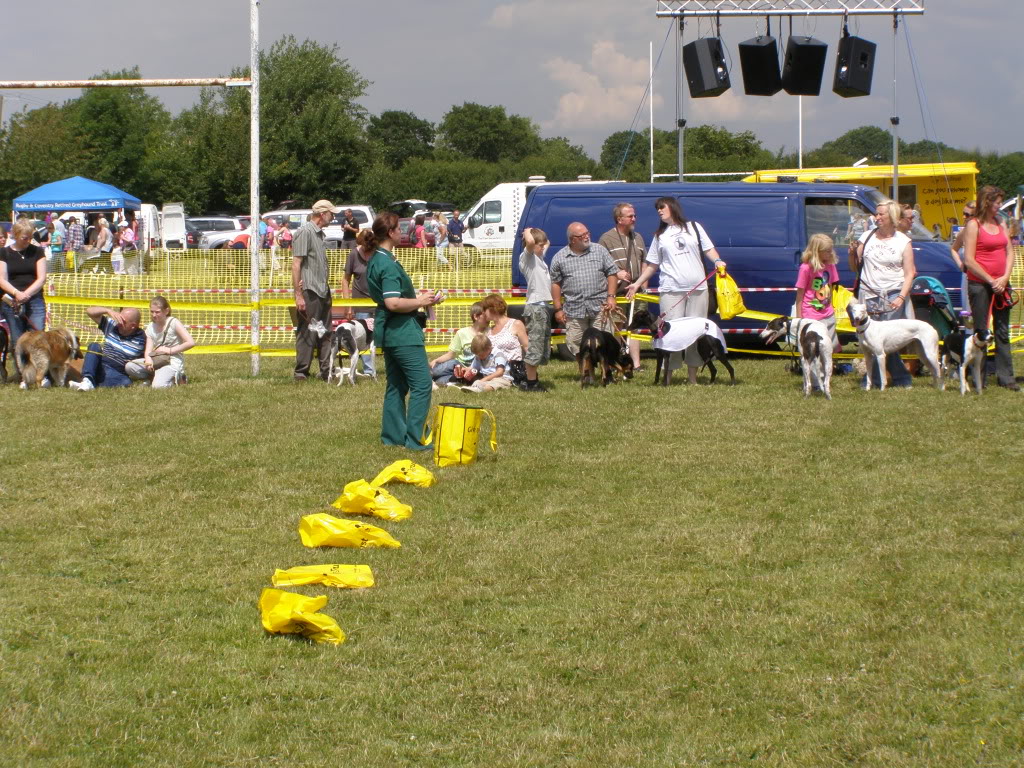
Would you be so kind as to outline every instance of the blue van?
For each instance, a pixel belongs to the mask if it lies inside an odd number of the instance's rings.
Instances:
[[[547,232],[551,242],[548,259],[567,244],[566,229],[575,220],[586,224],[595,243],[613,225],[612,208],[622,201],[633,205],[637,214],[636,228],[648,246],[660,222],[653,203],[661,196],[677,197],[687,218],[702,223],[739,287],[744,290],[744,302],[748,309],[788,315],[794,298],[794,284],[803,249],[812,233],[827,233],[834,241],[842,284],[852,288],[855,276],[849,269],[847,252],[850,239],[856,239],[883,196],[874,188],[860,185],[813,183],[610,183],[587,185],[546,185],[535,188],[527,199],[517,232],[512,267],[513,287],[526,287],[518,266],[518,255],[522,249],[522,229],[535,226]],[[937,278],[950,292],[954,304],[959,304],[960,275],[949,255],[949,244],[931,240],[933,235],[918,224],[912,234],[916,273]],[[724,332],[741,333],[762,329],[764,323],[738,318],[721,324]]]

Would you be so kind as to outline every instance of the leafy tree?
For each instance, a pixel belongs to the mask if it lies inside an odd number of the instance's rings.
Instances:
[[[528,118],[516,115],[507,115],[503,106],[487,106],[467,102],[460,106],[453,106],[443,118],[438,130],[442,145],[453,152],[466,158],[492,162],[503,160],[521,160],[540,151],[541,141],[537,126]]]
[[[837,138],[822,145],[818,151],[834,153],[837,158],[841,157],[844,161],[832,163],[834,165],[849,165],[867,156],[870,164],[887,164],[892,162],[892,136],[888,131],[876,126],[862,126],[847,132]],[[904,151],[905,145],[901,140],[899,145],[900,153]]]
[[[363,95],[368,84],[338,53],[337,45],[328,46],[306,40],[301,44],[288,35],[260,54],[261,92],[261,197],[266,207],[284,199],[295,199],[309,204],[324,196],[341,202],[351,196],[366,161],[364,130],[366,111],[355,101]],[[195,171],[203,175],[208,194],[205,207],[249,209],[248,179],[249,151],[249,94],[246,88],[205,88],[199,104],[180,118],[193,130],[176,132],[176,142],[200,164]],[[247,68],[233,70],[232,77],[248,77]]]
[[[604,169],[607,169],[611,177],[615,176],[618,169],[630,165],[648,165],[649,145],[646,139],[647,132],[641,133],[634,131],[617,131],[606,138],[602,145],[600,156],[600,162]]]
[[[1008,198],[1014,196],[1018,193],[1018,186],[1024,184],[1024,151],[1005,154],[993,153],[979,154],[977,160],[979,171],[977,182],[979,188],[985,185],[993,185],[1002,189]]]
[[[144,174],[147,147],[161,139],[170,125],[170,115],[157,98],[146,93],[143,88],[85,88],[80,98],[67,105],[74,113],[73,119],[79,142],[84,152],[84,161],[80,169],[81,174],[119,187],[143,199],[150,199],[157,191]],[[140,70],[136,67],[116,72],[103,72],[92,79],[141,79]]]
[[[12,199],[43,184],[80,174],[84,154],[78,140],[70,111],[67,107],[50,104],[43,107],[13,114],[6,130],[0,132],[0,201],[5,211],[10,211]]]
[[[408,159],[429,157],[432,153],[435,134],[434,126],[428,121],[418,118],[411,112],[396,110],[386,110],[379,115],[370,117],[367,129],[367,137],[376,152],[387,166],[395,169],[400,168]]]
[[[517,162],[508,162],[501,164],[507,168],[507,178],[525,180],[532,175],[544,175],[548,181],[559,181],[576,180],[578,176],[586,174],[594,176],[598,171],[598,165],[586,153],[582,146],[574,145],[565,137],[556,137],[541,140],[540,151]]]

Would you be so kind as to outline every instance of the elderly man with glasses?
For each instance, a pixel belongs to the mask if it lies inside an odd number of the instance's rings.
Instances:
[[[583,331],[596,325],[603,309],[614,310],[618,280],[627,280],[630,274],[619,269],[606,248],[590,241],[590,233],[585,225],[574,221],[567,228],[568,245],[557,252],[550,263],[551,290],[556,322],[565,328],[567,345],[574,356],[578,354]],[[613,330],[606,322],[602,327],[607,330]]]
[[[646,253],[643,237],[635,231],[636,217],[634,205],[623,202],[614,206],[612,213],[615,226],[600,237],[599,244],[608,250],[619,269],[629,274],[629,279],[620,281],[617,288],[618,295],[624,295],[627,285],[639,277],[644,265],[644,257]],[[640,344],[638,339],[630,338],[629,343],[629,353],[634,365],[634,370],[640,370]],[[637,309],[646,309],[646,304],[642,303]]]

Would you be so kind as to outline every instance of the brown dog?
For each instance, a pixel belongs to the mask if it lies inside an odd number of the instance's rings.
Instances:
[[[65,328],[47,331],[28,331],[19,338],[15,350],[15,360],[22,377],[22,388],[41,387],[48,372],[54,385],[64,387],[68,366],[71,360],[81,357],[78,338],[74,333]]]

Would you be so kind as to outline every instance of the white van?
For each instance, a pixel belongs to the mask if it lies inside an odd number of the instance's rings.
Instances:
[[[186,249],[187,243],[184,203],[165,203],[162,209],[160,242],[163,249]]]
[[[610,183],[606,181],[593,182],[589,176],[580,176],[576,182],[547,182],[544,176],[530,176],[527,182],[499,183],[486,194],[461,217],[466,226],[463,238],[463,246],[480,249],[512,249],[519,222],[527,199],[533,190],[539,186],[551,184],[581,184]]]
[[[139,222],[139,232],[137,246],[141,252],[146,252],[162,246],[159,209],[154,204],[142,203],[137,214]]]

